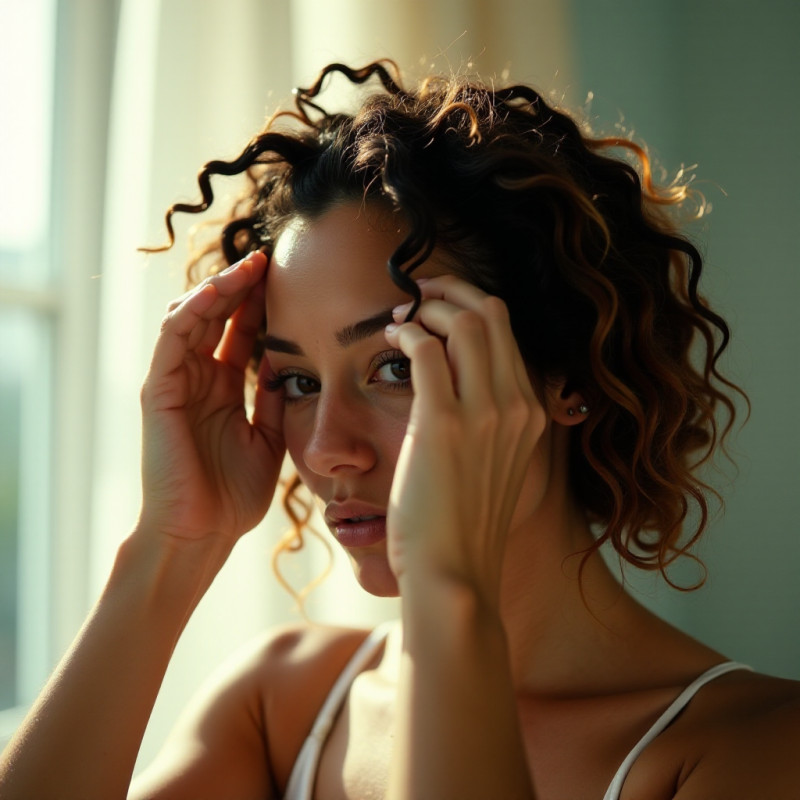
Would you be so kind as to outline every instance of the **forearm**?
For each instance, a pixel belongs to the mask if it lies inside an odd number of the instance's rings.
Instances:
[[[508,661],[505,634],[498,616],[482,606],[473,593],[460,586],[428,588],[403,592],[404,649],[397,717],[396,744],[388,797],[395,800],[456,797],[465,800],[493,797],[532,800],[534,794],[527,766]]]
[[[175,644],[190,615],[228,554],[222,547],[203,544],[168,546],[152,532],[138,529],[122,544],[105,590],[72,647],[55,672],[0,761],[0,793],[5,800],[16,798],[102,800],[125,798],[142,737]]]

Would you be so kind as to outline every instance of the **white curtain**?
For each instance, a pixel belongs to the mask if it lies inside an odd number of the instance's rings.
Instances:
[[[277,105],[290,99],[291,87],[308,84],[323,64],[340,59],[357,65],[387,55],[412,72],[474,68],[491,77],[510,67],[515,78],[567,91],[570,76],[564,3],[505,3],[410,0],[293,0],[123,0],[114,76],[101,288],[99,388],[91,542],[91,571],[94,597],[104,582],[118,544],[135,519],[139,502],[139,388],[165,306],[183,290],[186,220],[178,223],[178,245],[166,255],[146,258],[136,248],[164,241],[163,212],[173,200],[197,198],[195,173],[207,159],[233,156]],[[150,760],[196,686],[228,654],[269,625],[300,618],[270,572],[270,551],[287,524],[280,510],[272,510],[263,524],[242,540],[188,626],[171,665],[140,755],[140,765]],[[339,557],[334,573],[309,599],[308,614],[317,621],[367,626],[398,613],[397,601],[379,601],[364,595]],[[289,570],[293,582],[302,586],[326,563],[325,551],[312,543]],[[222,181],[214,185],[223,201],[227,189]]]

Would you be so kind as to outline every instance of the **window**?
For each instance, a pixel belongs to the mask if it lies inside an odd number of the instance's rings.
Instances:
[[[118,2],[75,3],[70,0],[0,0],[0,172],[3,190],[0,194],[0,747],[5,742],[75,634],[88,609],[89,533],[97,329],[98,282],[91,278],[100,271],[106,142]]]
[[[0,131],[0,173],[3,177],[3,191],[0,195],[0,455],[0,709],[7,709],[29,701],[47,664],[48,570],[48,540],[51,486],[48,454],[52,448],[51,377],[54,317],[58,310],[47,255],[49,224],[55,6],[53,0],[29,0],[24,4],[1,0],[0,11],[0,114],[5,122]]]

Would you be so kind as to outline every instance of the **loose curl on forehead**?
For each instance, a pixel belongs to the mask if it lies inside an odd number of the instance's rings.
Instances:
[[[703,260],[694,245],[676,233],[665,208],[703,207],[685,184],[656,187],[645,150],[623,137],[596,138],[528,86],[493,87],[465,77],[429,77],[412,90],[403,89],[395,66],[379,61],[356,71],[338,63],[327,66],[311,88],[296,90],[296,111],[277,114],[234,161],[209,161],[198,176],[202,202],[170,207],[165,223],[173,242],[172,215],[177,212],[200,213],[213,204],[212,176],[245,174],[248,184],[218,238],[193,260],[189,274],[195,280],[260,248],[269,255],[286,224],[297,215],[313,219],[344,200],[379,204],[400,216],[407,235],[386,264],[390,278],[413,298],[412,317],[421,297],[411,274],[437,247],[448,256],[456,273],[506,302],[516,340],[540,390],[549,381],[566,381],[565,392],[578,390],[592,410],[583,423],[571,429],[569,470],[573,494],[599,531],[594,549],[609,541],[621,558],[637,567],[662,571],[696,541],[708,524],[710,488],[696,474],[731,428],[736,411],[729,393],[739,390],[719,373],[718,361],[729,340],[729,328],[698,294]],[[328,112],[318,98],[328,78],[337,72],[356,84],[376,84],[353,114]],[[295,526],[285,547],[295,547],[305,525],[294,511]],[[686,531],[691,505],[699,511]]]

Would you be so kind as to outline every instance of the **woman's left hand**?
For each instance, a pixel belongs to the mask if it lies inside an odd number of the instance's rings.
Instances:
[[[499,598],[499,582],[507,534],[535,447],[547,425],[545,412],[536,396],[510,326],[508,311],[503,301],[452,275],[419,282],[424,299],[414,320],[386,331],[387,340],[409,356],[414,394],[408,426],[395,471],[387,517],[389,562],[401,588],[418,577],[424,582],[441,579],[465,584],[495,608]],[[395,320],[405,319],[407,306],[395,310]]]

